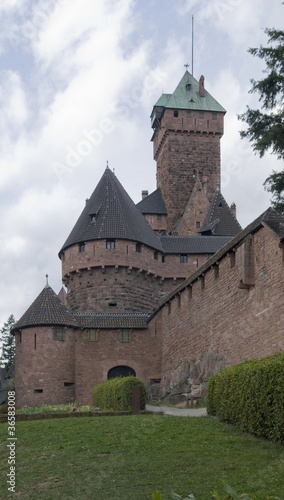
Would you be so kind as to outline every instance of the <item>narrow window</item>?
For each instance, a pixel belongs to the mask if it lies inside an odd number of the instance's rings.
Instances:
[[[43,393],[43,389],[34,389],[34,393]]]
[[[219,265],[215,264],[217,265],[214,265],[214,277],[216,280],[219,276]]]
[[[205,277],[203,276],[202,275],[200,280],[201,284],[201,290],[204,290],[205,288]]]
[[[36,334],[34,334],[34,350],[36,350],[36,342],[37,338],[36,340]]]
[[[73,386],[76,384],[74,383],[68,382],[64,382],[64,386],[67,387]]]
[[[181,306],[181,295],[179,294],[177,298],[178,308],[182,307]]]
[[[200,222],[198,221],[196,221],[196,228],[200,228]]]
[[[188,259],[188,258],[187,254],[180,254],[180,263],[187,263]]]
[[[188,291],[188,296],[189,300],[192,299],[192,286],[189,286]]]
[[[136,252],[141,253],[141,244],[140,243],[136,243]]]
[[[178,110],[174,110],[174,117],[178,117],[179,115],[179,114]]]
[[[168,313],[170,316],[171,312],[171,302],[169,302],[168,305]]]
[[[162,263],[166,262],[165,261],[165,255],[162,255]]]
[[[113,239],[108,239],[110,240],[106,240],[106,248],[109,249],[115,249],[115,240]]]
[[[64,332],[64,327],[59,326],[55,326],[54,328],[53,326],[53,340],[60,341],[64,341],[65,337]]]
[[[230,252],[230,268],[234,268],[235,266],[235,252],[233,251],[234,252]]]
[[[187,117],[190,118],[191,118],[191,112],[189,109],[187,112]]]
[[[158,251],[154,251],[154,259],[157,260],[158,260]]]
[[[99,334],[97,329],[89,329],[87,332],[87,340],[91,342],[98,342],[99,338]]]
[[[85,243],[80,243],[79,246],[79,253],[81,253],[85,252]]]
[[[119,338],[120,342],[125,343],[131,342],[132,340],[132,334],[131,330],[127,329],[121,329],[119,333]]]
[[[217,120],[217,112],[212,112],[212,118],[213,120]]]

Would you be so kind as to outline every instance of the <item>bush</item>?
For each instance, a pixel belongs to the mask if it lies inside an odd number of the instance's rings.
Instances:
[[[132,411],[132,388],[136,386],[140,387],[140,410],[144,410],[146,403],[146,388],[142,381],[133,376],[127,377],[119,377],[108,380],[97,385],[93,389],[93,405],[102,409],[102,410],[123,411]]]
[[[207,413],[219,417],[226,422],[240,427],[244,430],[252,433],[259,437],[263,437],[274,440],[284,441],[284,353],[279,353],[268,357],[249,361],[233,366],[221,371],[209,379],[207,401]]]

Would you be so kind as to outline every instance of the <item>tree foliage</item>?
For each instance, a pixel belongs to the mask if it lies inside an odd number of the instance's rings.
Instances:
[[[240,132],[241,137],[249,139],[253,146],[253,150],[262,158],[266,152],[270,151],[280,159],[284,159],[284,108],[283,104],[284,92],[284,31],[266,28],[265,32],[268,36],[268,47],[250,48],[249,51],[252,55],[264,60],[266,64],[265,74],[265,78],[258,80],[251,79],[252,87],[249,93],[258,93],[261,104],[261,109],[251,109],[248,105],[246,112],[238,116],[239,120],[246,122],[248,128]],[[278,172],[274,172],[265,180],[264,185],[266,190],[272,193],[272,204],[279,212],[284,213],[284,171]]]
[[[256,56],[264,60],[266,64],[266,77],[261,80],[251,80],[252,86],[250,93],[259,93],[259,99],[262,103],[262,111],[258,110],[254,110],[248,107],[246,112],[237,117],[248,124],[248,129],[240,132],[242,138],[247,138],[252,142],[254,151],[261,157],[270,149],[280,158],[284,160],[284,110],[283,106],[284,88],[284,31],[266,28],[265,32],[268,36],[268,47],[250,48],[249,51],[253,56]]]
[[[14,315],[10,315],[8,319],[4,324],[0,331],[0,336],[2,343],[2,354],[0,359],[1,365],[4,369],[6,374],[13,363],[15,358],[15,338],[10,333],[11,328],[15,325],[15,320]]]

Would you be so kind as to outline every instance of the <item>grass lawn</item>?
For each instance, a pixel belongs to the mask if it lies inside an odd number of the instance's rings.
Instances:
[[[185,496],[192,492],[198,500],[208,500],[214,488],[221,492],[220,480],[224,480],[240,493],[253,493],[257,500],[265,500],[270,494],[284,500],[284,448],[280,444],[258,439],[235,428],[210,417],[188,418],[154,415],[138,415],[140,416],[70,418],[16,423],[16,493],[8,494],[6,480],[8,471],[7,424],[0,424],[0,499],[18,498],[22,500],[60,499],[113,500],[151,500],[151,494],[157,489],[161,491],[165,500],[169,498],[172,491]]]

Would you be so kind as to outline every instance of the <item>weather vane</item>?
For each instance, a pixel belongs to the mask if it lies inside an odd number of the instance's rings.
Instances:
[[[186,68],[186,71],[190,65],[187,63],[185,65],[184,63],[184,67]]]

